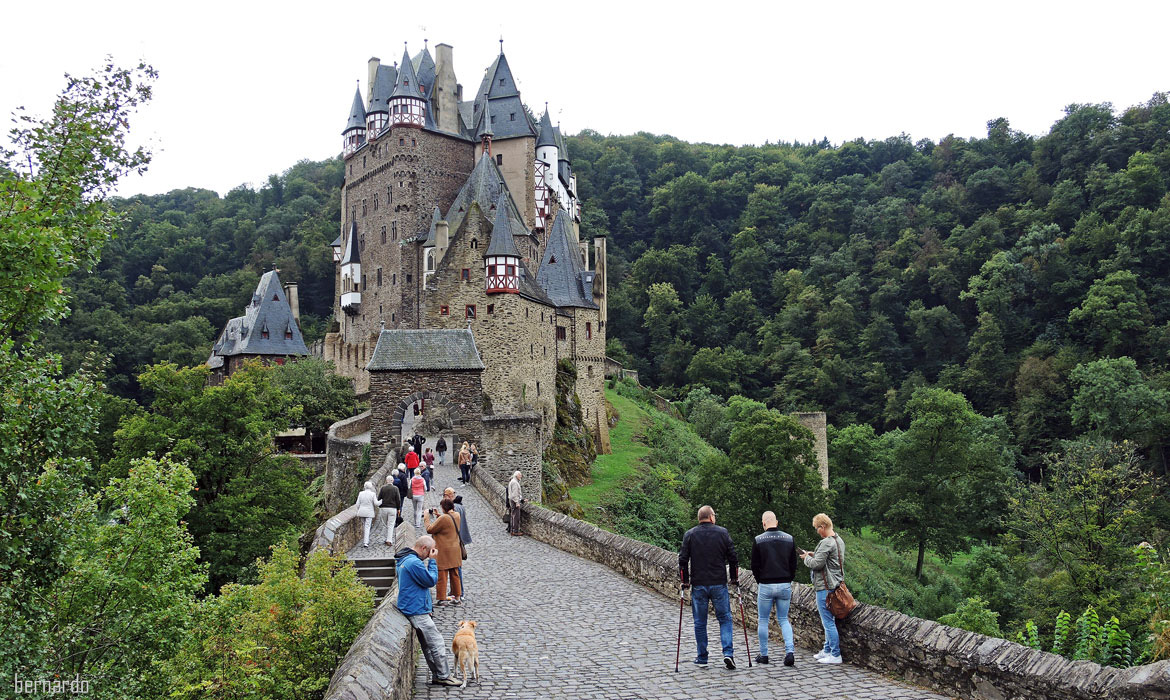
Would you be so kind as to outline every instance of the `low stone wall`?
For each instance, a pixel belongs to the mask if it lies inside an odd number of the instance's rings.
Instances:
[[[328,432],[324,487],[325,512],[337,512],[346,507],[356,487],[356,466],[360,462],[364,448],[368,444],[351,439],[370,430],[371,412],[367,411],[332,425]]]
[[[1084,661],[1075,661],[996,638],[988,637],[862,603],[847,620],[838,622],[843,656],[852,664],[894,675],[947,694],[974,700],[1098,700],[1103,698],[1158,700],[1170,700],[1170,662],[1165,661],[1129,669],[1115,669]],[[600,529],[593,525],[527,502],[523,507],[522,528],[526,534],[570,553],[602,564],[675,600],[678,594],[677,554]],[[819,649],[824,639],[812,585],[796,583],[789,613],[798,645]],[[472,483],[498,513],[504,513],[504,486],[479,469],[472,474]],[[749,628],[755,629],[757,585],[748,570],[740,575],[743,605]],[[771,640],[781,639],[778,625],[771,624]]]
[[[533,412],[517,414],[483,416],[482,420],[483,430],[482,446],[486,459],[482,459],[476,471],[485,471],[502,484],[508,482],[515,471],[522,471],[525,494],[531,494],[533,502],[540,502],[542,491],[542,457],[539,446],[542,420],[540,414]]]
[[[388,593],[335,671],[324,696],[325,700],[407,700],[412,697],[416,657],[416,639],[408,620],[396,609],[397,588],[396,584]]]
[[[327,454],[301,453],[292,453],[292,456],[299,460],[302,465],[312,470],[314,477],[321,476],[325,471],[328,459]]]
[[[362,539],[362,523],[356,514],[357,510],[356,505],[351,504],[326,521],[317,528],[309,552],[324,548],[333,554],[344,554]],[[390,460],[386,460],[381,467],[368,478],[379,488],[384,484],[385,478],[390,472],[393,466]],[[406,529],[408,524],[404,522],[396,532],[396,542],[406,540],[397,540],[408,530],[407,536],[412,543],[414,536],[413,528]]]

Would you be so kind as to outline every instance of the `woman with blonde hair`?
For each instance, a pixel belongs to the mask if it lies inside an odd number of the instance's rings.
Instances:
[[[470,475],[470,471],[471,453],[467,442],[464,442],[458,454],[457,462],[461,471],[460,481],[465,484],[469,483]]]
[[[845,545],[834,530],[832,520],[825,513],[819,513],[812,519],[812,525],[821,538],[814,552],[800,550],[803,562],[810,570],[825,638],[824,647],[815,656],[819,663],[828,664],[842,664],[838,632],[833,614],[828,608],[827,597],[844,579],[843,562]]]
[[[357,509],[356,516],[363,519],[363,547],[369,548],[369,537],[373,521],[377,514],[377,509],[383,502],[377,498],[374,485],[371,481],[366,481],[363,490],[359,493],[355,505]]]

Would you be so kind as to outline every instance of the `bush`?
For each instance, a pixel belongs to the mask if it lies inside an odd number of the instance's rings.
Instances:
[[[998,622],[998,613],[988,609],[986,601],[977,597],[971,597],[963,601],[958,607],[954,613],[940,617],[938,621],[943,624],[990,636],[998,637],[1002,636]]]

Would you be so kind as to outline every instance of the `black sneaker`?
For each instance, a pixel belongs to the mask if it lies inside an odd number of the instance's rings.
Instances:
[[[784,665],[791,667],[795,665],[794,656],[793,652],[789,652],[785,654]]]
[[[703,668],[708,668],[708,661],[704,660],[695,659],[693,662],[696,667]]]
[[[736,670],[736,665],[732,657],[726,656],[724,660],[725,667],[730,670]]]
[[[432,685],[446,686],[453,687],[457,687],[461,685],[459,681],[452,677],[444,679],[435,679],[432,681]]]
[[[769,657],[766,655],[757,655],[755,658],[755,662],[758,664],[769,664]]]

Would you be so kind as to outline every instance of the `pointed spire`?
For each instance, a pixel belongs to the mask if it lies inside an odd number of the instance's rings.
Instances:
[[[558,146],[554,134],[554,132],[549,115],[548,108],[546,102],[546,109],[540,121],[540,128],[538,140],[536,145],[538,149],[543,146]]]
[[[344,265],[356,263],[360,264],[360,248],[357,225],[356,222],[351,222],[345,251],[340,264]]]
[[[495,203],[496,214],[489,245],[485,254],[489,257],[496,256],[504,256],[521,257],[515,244],[512,230],[508,197],[506,191],[501,191]]]
[[[413,63],[405,47],[402,60],[398,70],[397,81],[393,92],[391,98],[406,97],[410,97],[419,98],[421,95],[418,82]]]
[[[360,90],[360,80],[359,85],[355,89],[354,99],[350,109],[350,113],[346,127],[343,133],[355,128],[360,128],[364,129],[366,124],[366,113]]]
[[[489,139],[494,135],[491,124],[490,109],[487,103],[485,101],[485,108],[481,116],[481,123],[477,135],[482,141],[485,137]]]

